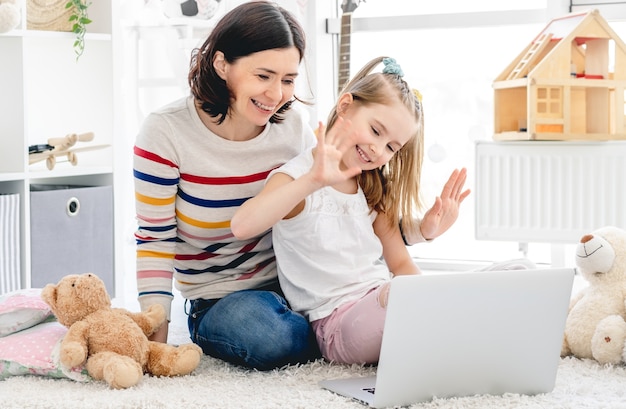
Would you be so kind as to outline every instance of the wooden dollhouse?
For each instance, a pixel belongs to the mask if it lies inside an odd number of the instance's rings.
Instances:
[[[494,140],[607,140],[626,139],[626,108],[625,101],[626,79],[626,46],[596,9],[588,12],[571,14],[552,20],[499,76],[494,82]]]

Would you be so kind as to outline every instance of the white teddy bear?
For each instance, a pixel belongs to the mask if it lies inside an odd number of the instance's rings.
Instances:
[[[5,33],[11,31],[19,25],[21,18],[20,9],[18,4],[18,0],[0,0],[0,33]]]
[[[590,284],[572,298],[566,324],[561,356],[572,355],[579,358],[595,360],[603,364],[616,364],[626,361],[625,347],[626,331],[626,231],[613,226],[606,226],[582,237],[576,249],[576,264],[583,278]]]

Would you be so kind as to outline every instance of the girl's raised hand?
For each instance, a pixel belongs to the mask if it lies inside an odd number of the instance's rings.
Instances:
[[[338,117],[332,129],[327,134],[326,127],[320,121],[317,132],[317,144],[314,150],[314,162],[311,172],[314,180],[322,186],[331,186],[349,179],[361,173],[361,169],[357,167],[347,168],[341,159],[349,149],[354,148],[355,144],[351,127],[351,121]]]
[[[467,176],[467,172],[465,168],[460,169],[462,170],[455,169],[450,176],[442,191],[441,195],[437,197],[435,202],[431,208],[425,213],[420,226],[421,232],[424,238],[433,239],[439,236],[449,229],[454,224],[458,217],[460,205],[470,193],[469,189],[464,190],[464,186]]]

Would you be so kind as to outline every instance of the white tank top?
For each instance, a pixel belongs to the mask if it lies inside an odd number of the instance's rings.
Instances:
[[[326,317],[342,304],[361,298],[371,289],[390,280],[391,274],[382,260],[382,245],[374,232],[372,224],[377,214],[370,211],[360,186],[356,194],[345,194],[327,186],[307,197],[305,207],[299,215],[291,219],[279,221],[273,228],[273,244],[277,260],[279,281],[291,308],[307,316],[312,321]],[[285,173],[295,179],[309,171],[313,162],[312,150],[308,150],[273,172]]]

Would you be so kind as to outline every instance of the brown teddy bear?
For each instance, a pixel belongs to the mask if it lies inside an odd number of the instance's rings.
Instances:
[[[55,285],[49,284],[42,290],[41,297],[51,308],[58,321],[69,329],[61,343],[60,362],[71,369],[84,364],[91,378],[106,381],[110,387],[117,389],[126,388],[139,384],[145,372],[157,376],[173,376],[190,374],[198,365],[202,355],[202,349],[194,344],[176,346],[150,341],[147,337],[155,332],[166,319],[165,312],[162,306],[154,305],[144,313],[132,313],[123,309],[111,308],[111,302],[103,281],[94,274],[66,275]]]
[[[588,282],[588,286],[583,289],[572,298],[566,323],[561,356],[571,355],[584,359],[593,359],[603,364],[617,364],[623,362],[626,357],[624,350],[626,338],[626,231],[613,226],[606,226],[582,237],[576,249],[576,264],[581,275]]]

